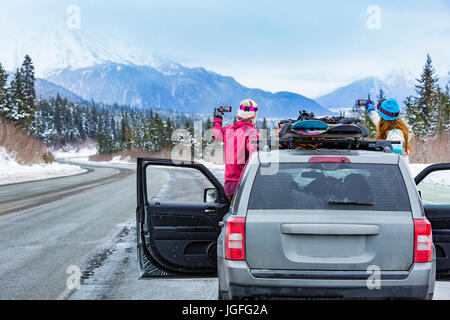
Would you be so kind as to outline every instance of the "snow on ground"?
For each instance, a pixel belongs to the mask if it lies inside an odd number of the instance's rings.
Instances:
[[[439,171],[432,173],[423,180],[423,183],[431,184],[440,185],[450,186],[450,170],[442,170],[444,171]],[[412,176],[413,177],[417,176],[420,172],[430,165],[431,164],[410,164],[410,169]]]
[[[55,163],[50,164],[22,165],[16,162],[14,156],[8,153],[4,147],[0,147],[0,185],[39,180],[79,174],[86,172],[86,170],[74,165]]]
[[[55,157],[55,159],[65,159],[76,158],[78,162],[79,161],[80,161],[84,162],[89,161],[89,157],[96,154],[97,152],[97,148],[95,145],[91,145],[80,148],[72,146],[68,145],[70,146],[66,146],[59,150],[55,151],[52,152]]]
[[[124,159],[123,160],[121,156],[115,156],[117,157],[113,157],[113,159],[106,163],[117,164],[121,164],[136,163],[132,161],[130,157],[127,157]]]

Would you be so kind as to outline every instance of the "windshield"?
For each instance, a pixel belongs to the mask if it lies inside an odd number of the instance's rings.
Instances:
[[[248,209],[317,209],[340,210],[366,210],[389,211],[410,211],[409,197],[400,170],[397,165],[373,164],[327,163],[281,163],[278,172],[274,175],[262,175],[260,167],[253,185]]]

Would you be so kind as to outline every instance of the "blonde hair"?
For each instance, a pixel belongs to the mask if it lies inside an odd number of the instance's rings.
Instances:
[[[404,137],[405,143],[405,150],[407,155],[411,155],[413,150],[410,142],[409,135],[409,131],[406,125],[402,119],[400,118],[391,121],[387,121],[381,118],[378,124],[377,128],[377,132],[376,139],[381,140],[385,140],[387,137],[388,132],[394,129],[397,129],[402,131]]]

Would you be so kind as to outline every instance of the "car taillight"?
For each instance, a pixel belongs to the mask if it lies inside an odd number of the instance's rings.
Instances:
[[[426,219],[414,219],[414,262],[431,262],[432,260],[433,247],[432,238],[432,231],[430,222]]]
[[[245,260],[245,218],[236,217],[232,217],[227,220],[226,235],[226,260]]]
[[[311,157],[309,160],[310,163],[351,163],[350,159],[346,157]]]

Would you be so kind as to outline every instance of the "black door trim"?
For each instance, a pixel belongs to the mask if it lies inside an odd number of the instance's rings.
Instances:
[[[417,186],[427,175],[428,175],[433,172],[438,171],[446,170],[450,169],[450,163],[441,163],[437,164],[434,164],[427,167],[417,175],[414,179],[414,180]]]

